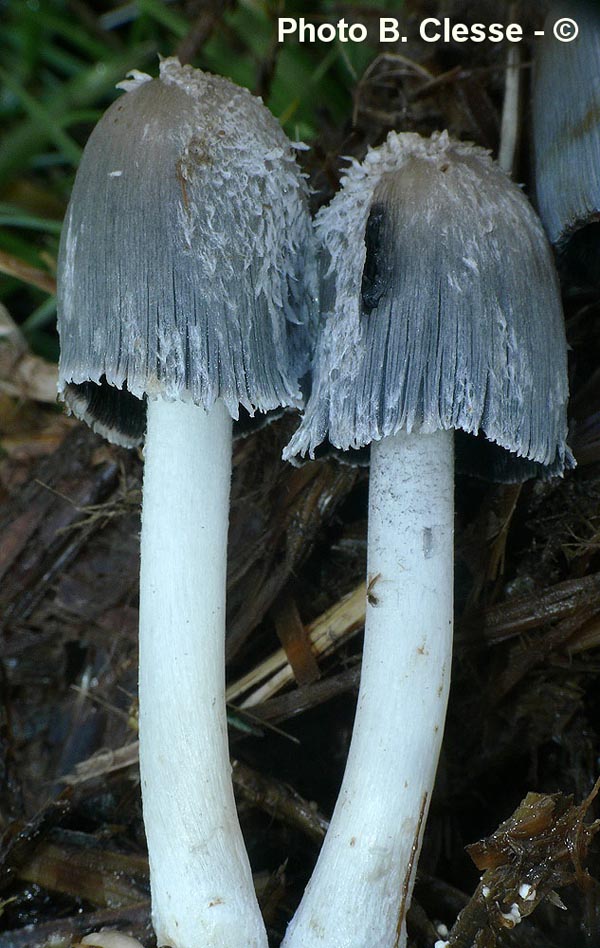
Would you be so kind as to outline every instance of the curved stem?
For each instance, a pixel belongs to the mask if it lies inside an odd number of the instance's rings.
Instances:
[[[453,583],[453,433],[440,431],[429,435],[400,433],[372,446],[368,538],[368,597],[361,683],[351,745],[340,795],[313,875],[283,943],[286,948],[395,948],[406,945],[405,916],[408,908],[441,745],[451,668]]]
[[[235,808],[227,741],[224,642],[228,515],[231,468],[231,419],[221,402],[208,413],[193,405],[157,400],[148,403],[141,548],[140,608],[140,762],[144,819],[149,851],[153,921],[159,946],[183,948],[267,948],[266,934],[254,892],[251,872]]]

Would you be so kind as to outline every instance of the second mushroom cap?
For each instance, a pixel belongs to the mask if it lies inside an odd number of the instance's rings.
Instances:
[[[481,148],[451,141],[446,133],[434,134],[428,141],[413,133],[391,133],[383,147],[369,152],[363,164],[353,163],[343,179],[341,192],[317,216],[317,234],[323,249],[322,293],[324,322],[317,352],[314,385],[303,424],[288,447],[286,456],[313,451],[325,438],[341,449],[358,448],[402,430],[430,431],[455,428],[479,434],[516,455],[559,473],[572,460],[566,444],[566,346],[559,290],[551,253],[541,226],[525,197]]]

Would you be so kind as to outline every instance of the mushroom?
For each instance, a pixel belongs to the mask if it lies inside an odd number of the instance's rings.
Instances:
[[[528,465],[558,473],[572,460],[566,444],[566,349],[559,292],[550,251],[539,222],[523,194],[479,147],[451,141],[445,132],[425,140],[416,134],[390,134],[386,142],[347,170],[340,191],[316,219],[316,232],[323,249],[322,297],[324,321],[317,348],[313,387],[302,424],[285,452],[287,458],[313,451],[325,438],[341,450],[371,447],[365,642],[360,690],[350,750],[340,794],[314,873],[284,941],[285,948],[389,948],[406,945],[405,923],[441,744],[450,677],[453,600],[453,428],[484,436],[496,451],[514,453]]]
[[[298,379],[306,371],[307,335],[316,279],[305,185],[290,142],[261,101],[230,81],[163,59],[158,80],[136,73],[93,131],[79,167],[62,235],[59,264],[60,395],[75,414],[118,445],[137,445],[145,435],[140,595],[140,762],[144,819],[149,852],[153,921],[159,946],[241,948],[267,944],[234,802],[227,743],[224,656],[226,561],[232,424],[241,403],[250,413],[301,404]]]
[[[572,3],[554,5],[544,23],[544,38],[536,46],[532,111],[534,143],[536,192],[540,215],[552,243],[556,245],[560,258],[567,254],[570,277],[583,285],[597,286],[600,281],[600,125],[598,83],[600,79],[600,12],[596,4]],[[573,42],[559,42],[552,31],[556,23],[569,23],[561,19],[566,13],[571,24],[575,16],[579,32]]]

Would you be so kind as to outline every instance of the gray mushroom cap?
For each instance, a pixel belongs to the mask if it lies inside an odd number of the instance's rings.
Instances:
[[[535,173],[537,201],[540,215],[552,243],[563,244],[576,230],[593,221],[600,221],[600,10],[597,3],[572,3],[555,4],[545,21],[544,39],[536,43],[532,112],[534,137]],[[560,42],[553,36],[553,25],[561,15],[576,18],[580,32],[573,42]]]
[[[59,331],[61,342],[59,392],[73,412],[116,443],[135,444],[143,439],[146,397],[190,401],[208,408],[221,397],[235,419],[240,404],[250,412],[302,404],[298,380],[307,369],[316,292],[316,271],[306,185],[296,163],[293,146],[261,100],[227,80],[163,59],[158,80],[141,74],[121,86],[127,90],[105,113],[88,141],[75,182],[61,238],[58,278]]]
[[[558,471],[573,460],[565,443],[567,395],[566,346],[559,291],[550,249],[542,229],[526,198],[481,148],[450,141],[445,132],[426,140],[415,134],[390,134],[384,146],[370,151],[362,164],[352,163],[333,202],[318,214],[316,231],[322,248],[322,293],[323,323],[316,353],[313,387],[302,424],[286,450],[286,457],[312,452],[326,438],[339,449],[359,448],[403,430],[428,432],[454,428],[484,437],[520,457]]]

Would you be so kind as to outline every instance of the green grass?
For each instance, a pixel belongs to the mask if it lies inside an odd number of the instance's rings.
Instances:
[[[61,223],[83,147],[96,121],[118,93],[114,86],[132,67],[156,74],[158,55],[173,55],[192,28],[191,3],[139,0],[135,4],[105,0],[0,0],[0,172],[0,248],[38,267],[51,267],[56,258]],[[315,22],[353,16],[356,7],[364,14],[398,10],[399,4],[390,0],[350,0],[342,5],[331,0],[314,0],[308,17],[305,3],[298,0],[237,0],[193,59],[193,65],[228,77],[254,91],[266,92],[265,101],[294,140],[317,141],[325,124],[342,128],[350,123],[354,84],[379,50],[375,44],[300,44],[293,39],[277,44],[277,16],[303,16]],[[18,322],[25,326],[32,346],[39,351],[54,351],[54,304],[40,299],[40,291],[0,273],[0,299]]]

